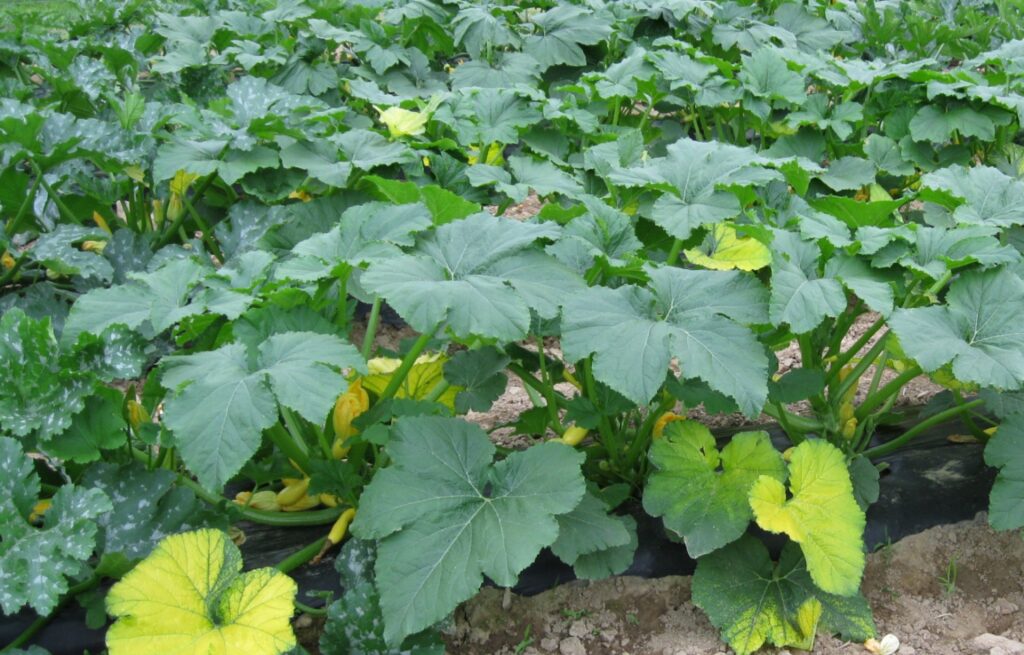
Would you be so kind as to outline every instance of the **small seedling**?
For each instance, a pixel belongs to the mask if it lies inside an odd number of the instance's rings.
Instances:
[[[634,613],[627,613],[626,618],[627,622],[633,625],[639,625],[639,621],[637,615]]]
[[[561,612],[562,616],[566,618],[575,620],[586,616],[589,614],[589,610],[580,610],[562,609]]]
[[[956,587],[958,571],[956,554],[954,554],[949,561],[945,570],[944,574],[939,576],[938,578],[943,587],[946,597],[952,596],[956,591]]]
[[[527,648],[533,644],[534,639],[531,635],[532,625],[528,624],[525,629],[522,640],[514,647],[514,651],[515,655],[521,655]]]

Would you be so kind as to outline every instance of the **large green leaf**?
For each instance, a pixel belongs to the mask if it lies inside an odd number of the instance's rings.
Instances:
[[[559,5],[543,13],[535,15],[532,19],[537,31],[525,39],[523,51],[536,59],[544,69],[559,64],[568,64],[574,66],[583,66],[587,61],[580,45],[589,45],[597,43],[611,34],[611,26],[585,8],[571,5]]]
[[[123,417],[124,395],[115,389],[100,387],[86,400],[84,410],[74,416],[68,429],[58,436],[53,436],[42,443],[49,454],[67,461],[84,462],[95,461],[101,457],[102,451],[119,447],[127,443],[127,424]]]
[[[738,77],[746,90],[756,97],[772,100],[780,100],[794,104],[802,104],[806,99],[806,86],[802,75],[789,69],[786,61],[775,48],[765,48],[748,55],[744,55],[741,70]]]
[[[95,377],[88,371],[72,366],[62,357],[48,319],[37,321],[27,316],[19,309],[11,309],[0,318],[0,433],[24,437],[34,432],[44,439],[58,435],[71,424],[73,416],[82,410],[86,398],[95,387]]]
[[[230,344],[213,351],[165,358],[161,383],[174,394],[165,404],[164,422],[173,432],[185,463],[208,489],[220,489],[252,456],[260,445],[262,432],[278,421],[278,403],[292,409],[315,424],[323,423],[337,397],[348,387],[338,368],[352,368],[365,373],[365,363],[355,348],[336,337],[308,332],[288,332],[271,336],[260,345],[253,364],[243,344]]]
[[[985,462],[990,466],[1000,469],[991,492],[989,512],[989,522],[997,530],[1008,530],[1024,527],[1024,414],[1014,414],[1005,419],[985,448]]]
[[[41,484],[30,459],[25,456],[19,443],[10,438],[0,437],[0,607],[4,614],[15,614],[26,604],[43,616],[50,614],[69,587],[69,578],[77,577],[86,571],[85,563],[92,556],[96,542],[97,527],[94,520],[113,508],[110,499],[99,489],[83,489],[70,484],[62,485],[53,497],[51,506],[45,513],[42,527],[37,527],[29,523],[29,517],[38,498]]]
[[[683,138],[668,146],[666,157],[654,159],[639,167],[615,170],[607,176],[613,183],[624,186],[644,186],[652,184],[667,184],[676,193],[667,193],[658,198],[651,210],[651,219],[673,236],[680,239],[687,239],[693,230],[703,224],[717,222],[737,216],[741,208],[738,196],[722,187],[730,186],[748,186],[779,178],[779,173],[757,165],[765,161],[750,148],[734,146],[718,142],[704,142]]]
[[[798,549],[791,543],[784,548],[777,566],[773,564],[764,545],[751,536],[743,536],[740,540],[699,560],[693,580],[693,602],[707,613],[712,623],[722,631],[722,637],[738,655],[749,655],[768,643],[781,647],[792,646],[810,651],[817,631],[838,632],[844,639],[861,642],[874,636],[876,630],[869,605],[862,595],[839,596],[822,591],[812,581]]]
[[[908,125],[913,140],[940,143],[948,142],[955,132],[965,136],[974,136],[986,141],[994,139],[995,123],[986,113],[967,106],[955,105],[944,107],[933,105],[925,105],[918,110]]]
[[[187,487],[175,485],[177,477],[174,472],[163,469],[147,470],[145,466],[136,462],[123,465],[101,462],[89,467],[81,482],[82,486],[99,489],[116,502],[110,511],[97,518],[96,522],[100,529],[97,540],[97,551],[105,555],[120,554],[130,560],[136,560],[147,556],[160,539],[168,534],[208,526],[227,527],[227,520],[201,501]]]
[[[760,476],[750,491],[750,504],[759,527],[771,532],[783,533],[799,544],[807,561],[807,568],[816,585],[826,592],[846,596],[857,594],[865,564],[863,538],[865,515],[855,498],[849,472],[842,452],[826,441],[810,440],[797,445],[791,455],[789,467],[789,490],[792,496],[787,498],[786,485],[778,479],[768,476]]]
[[[1014,273],[1006,269],[967,272],[954,280],[946,297],[946,305],[896,310],[888,323],[898,337],[905,352],[919,363],[925,371],[932,372],[951,362],[953,374],[957,380],[1004,389],[1017,389],[1024,385],[1024,329],[1024,282]]]
[[[649,269],[651,280],[650,290],[628,285],[617,288],[593,287],[568,299],[563,310],[563,346],[567,359],[579,361],[594,353],[594,373],[598,379],[634,402],[647,403],[665,381],[672,357],[678,358],[684,378],[701,378],[714,389],[735,399],[744,412],[753,417],[759,412],[767,396],[767,357],[751,331],[742,324],[765,322],[765,290],[753,277],[736,272],[702,271],[666,267]]]
[[[418,417],[399,420],[392,429],[388,450],[393,465],[377,474],[364,491],[352,531],[359,538],[380,540],[376,577],[384,616],[386,640],[392,645],[438,621],[477,591],[485,575],[501,586],[514,585],[518,575],[544,547],[553,543],[559,534],[556,516],[572,512],[585,494],[580,468],[584,455],[559,443],[546,443],[512,455],[497,464],[492,464],[495,448],[481,428],[456,419]]]
[[[69,315],[61,339],[64,344],[74,343],[83,332],[98,334],[112,325],[123,325],[135,329],[146,326],[154,333],[162,332],[184,318],[203,311],[203,304],[192,300],[190,293],[210,270],[190,258],[174,259],[152,273],[133,274],[129,283],[94,290],[79,297]]]
[[[552,552],[564,562],[573,566],[582,556],[628,545],[631,539],[628,529],[617,517],[609,516],[604,502],[591,493],[587,493],[573,511],[558,516],[558,537],[551,547]]]
[[[942,193],[934,199],[946,202],[947,206],[954,207],[953,218],[963,223],[1005,227],[1024,223],[1024,182],[1010,177],[995,168],[984,166],[971,167],[953,166],[935,171],[922,177],[921,184],[924,189],[933,189]]]
[[[643,502],[645,511],[656,517],[663,517],[666,527],[682,537],[691,557],[700,557],[736,540],[745,532],[752,517],[748,496],[753,483],[763,474],[782,481],[786,476],[786,466],[781,456],[773,447],[766,432],[745,432],[735,435],[720,453],[710,430],[694,420],[672,422],[665,428],[664,437],[653,442],[649,456],[655,468],[644,489]]]
[[[492,143],[517,143],[519,139],[519,130],[539,122],[543,115],[516,92],[508,89],[480,88],[466,90],[455,101],[450,116],[442,109],[435,115],[435,119],[451,123],[460,144],[467,146],[474,144],[481,149]]]
[[[319,642],[320,652],[324,655],[444,655],[444,645],[437,631],[428,630],[405,639],[400,646],[392,647],[387,644],[384,637],[384,624],[380,606],[380,596],[373,582],[373,571],[376,560],[376,547],[372,541],[350,539],[341,549],[335,561],[335,568],[339,574],[344,594],[328,607],[328,618]]]
[[[819,275],[818,268],[819,247],[812,242],[803,241],[791,232],[776,231],[773,245],[772,280],[769,310],[772,323],[776,325],[787,323],[795,334],[803,334],[815,328],[827,317],[834,317],[846,309],[847,301],[842,285],[837,280]]]
[[[426,206],[420,203],[394,205],[374,202],[347,209],[341,216],[340,223],[328,232],[315,235],[297,244],[293,250],[296,257],[279,265],[275,273],[280,278],[310,281],[329,276],[341,264],[357,265],[399,255],[398,245],[413,245],[412,233],[425,229],[432,224]]]
[[[589,270],[596,260],[600,258],[615,266],[623,266],[631,256],[642,248],[642,244],[636,236],[632,220],[624,213],[613,208],[602,202],[584,198],[584,204],[587,211],[571,220],[565,227],[558,242],[548,247],[547,251],[557,257],[561,261],[582,274]]]
[[[506,390],[508,383],[505,368],[511,360],[508,356],[492,347],[486,347],[476,350],[469,350],[458,352],[448,361],[444,363],[444,379],[454,386],[461,388],[455,398],[455,410],[462,415],[471,410],[478,411],[488,411],[492,405]]]
[[[531,309],[544,318],[553,318],[566,298],[583,289],[583,282],[577,275],[551,257],[531,245],[537,239],[558,237],[558,228],[551,224],[527,224],[482,213],[441,226],[421,239],[412,253],[373,263],[361,279],[364,288],[385,298],[408,323],[421,332],[429,332],[444,324],[459,337],[474,335],[512,341],[524,337],[529,327]]]

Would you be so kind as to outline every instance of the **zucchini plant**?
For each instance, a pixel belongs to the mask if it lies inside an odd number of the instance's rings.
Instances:
[[[55,612],[78,599],[98,624],[109,611],[111,653],[143,644],[160,652],[210,643],[250,643],[252,621],[267,627],[251,648],[274,655],[299,648],[286,621],[295,607],[327,614],[322,653],[442,653],[444,620],[487,579],[509,588],[545,547],[586,580],[620,574],[633,562],[638,511],[658,518],[698,562],[692,594],[735,652],[746,655],[768,644],[807,649],[821,631],[861,641],[876,637],[870,609],[860,592],[865,517],[887,457],[946,420],[960,420],[998,470],[988,517],[999,530],[1024,528],[1022,435],[1024,155],[1021,10],[1011,3],[746,1],[559,0],[511,5],[452,0],[70,1],[0,8],[0,481],[0,611],[39,615],[10,646],[27,646]],[[255,608],[260,595],[293,596],[288,579],[268,571],[244,573],[224,530],[239,522],[322,527],[323,537],[296,545],[279,572],[333,556],[345,593],[323,609],[290,602]],[[508,424],[522,447],[508,448],[473,421],[505,392],[511,378],[522,384],[532,405]],[[155,586],[174,583],[176,611],[205,608],[176,636],[153,604]],[[922,409],[899,402],[904,388],[924,375],[943,390]],[[741,416],[748,429],[720,440],[698,419],[720,414]],[[750,526],[789,540],[775,561]],[[404,321],[403,339],[379,339],[389,311]],[[789,443],[770,439],[764,421],[776,421]],[[171,581],[158,575],[171,560],[181,566]]]

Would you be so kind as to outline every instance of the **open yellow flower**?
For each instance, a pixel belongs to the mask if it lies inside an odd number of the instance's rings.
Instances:
[[[423,134],[426,130],[426,126],[432,114],[440,104],[442,96],[433,96],[427,106],[420,111],[409,110],[396,106],[385,109],[375,108],[378,112],[380,121],[387,127],[392,138],[398,138],[406,136],[417,136]]]

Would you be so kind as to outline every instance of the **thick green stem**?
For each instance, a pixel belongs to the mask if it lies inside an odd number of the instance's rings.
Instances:
[[[507,366],[508,370],[520,378],[527,387],[532,389],[543,396],[544,393],[543,384],[527,370],[520,365],[513,362]],[[556,402],[559,406],[564,403],[557,403],[559,399],[563,401],[565,400],[557,391],[554,391]]]
[[[824,358],[826,360],[836,355],[840,350],[842,344],[842,340],[861,313],[860,308],[862,303],[858,300],[855,306],[840,315],[835,321],[832,332],[832,338],[827,348]]]
[[[295,439],[289,431],[279,423],[276,423],[266,431],[268,437],[281,451],[284,455],[293,461],[295,465],[301,469],[303,473],[308,473],[309,469],[309,456],[308,449],[304,443]]]
[[[350,271],[346,270],[338,279],[338,288],[334,321],[341,331],[347,334],[350,325],[348,313],[348,303],[347,284]]]
[[[882,404],[891,396],[899,392],[900,389],[911,380],[921,374],[921,369],[916,365],[911,365],[908,369],[880,388],[877,392],[871,393],[857,409],[855,415],[858,421],[863,421],[870,413],[874,408]]]
[[[674,407],[676,401],[675,397],[663,398],[656,408],[649,412],[637,431],[627,453],[627,467],[632,468],[647,449],[653,438],[653,428],[659,417]]]
[[[924,294],[925,298],[931,301],[933,296],[939,292],[949,281],[952,277],[953,273],[951,270],[947,270],[937,281],[926,290]]]
[[[546,356],[543,345],[543,340],[537,337],[536,344],[538,351],[538,356],[542,385],[542,393],[545,399],[550,425],[552,429],[558,435],[562,435],[564,428],[562,427],[557,404],[554,397],[553,388],[553,384],[547,370]]]
[[[205,220],[201,217],[187,197],[183,196],[182,200],[188,212],[193,218],[201,232],[201,238],[203,242],[220,263],[225,261],[224,255]]]
[[[161,237],[155,245],[154,251],[168,244],[181,225],[185,216],[185,212],[182,212],[164,231]],[[207,178],[202,182],[193,195],[193,201],[197,203],[202,197],[212,184],[217,175],[214,173],[207,176]],[[219,161],[226,153],[229,147],[226,144],[219,153],[216,159]]]
[[[35,161],[30,159],[30,162],[38,179],[49,196],[55,203],[60,213],[70,222],[80,225],[82,223],[75,214],[69,209],[46,181],[43,173]]]
[[[317,608],[295,601],[294,603],[296,610],[305,614],[312,616],[327,616],[328,612],[327,607]]]
[[[327,540],[326,535],[292,554],[287,557],[276,565],[275,568],[283,573],[288,573],[307,563],[311,560],[320,552]]]
[[[403,359],[399,367],[392,376],[387,386],[378,399],[382,402],[391,399],[401,386],[418,357],[426,347],[438,329],[436,328],[419,336]]]
[[[11,642],[2,648],[0,652],[17,649],[26,644],[60,612],[75,597],[96,587],[102,579],[99,575],[94,574],[91,578],[71,587],[49,614],[37,618]]]
[[[837,376],[833,378],[830,384],[830,399],[843,398],[850,389],[855,387],[863,374],[886,348],[886,343],[885,339],[879,339],[876,343],[865,355],[845,378],[841,382]],[[838,388],[835,387],[838,382]]]
[[[979,398],[936,414],[909,429],[898,437],[877,447],[869,449],[863,452],[864,456],[870,458],[878,458],[889,454],[904,446],[929,428],[933,427],[983,404],[983,400]]]
[[[780,422],[788,424],[792,430],[799,434],[816,433],[823,431],[824,425],[818,420],[798,415],[788,411],[779,404],[768,403],[763,410],[764,413]]]
[[[367,322],[361,350],[364,359],[369,359],[372,352],[373,344],[376,337],[376,333],[379,325],[382,301],[382,298],[378,297],[373,302]]]
[[[597,401],[597,386],[592,370],[592,362],[588,359],[584,359],[581,364],[584,374],[584,381],[587,395],[600,414],[598,429],[609,455],[612,465],[618,468],[621,454],[621,445],[613,429],[607,416],[602,413]]]
[[[452,385],[447,381],[442,379],[436,383],[424,400],[428,402],[436,402]]]
[[[860,351],[870,340],[885,324],[884,317],[878,319],[847,351],[840,354],[831,366],[827,376],[827,381],[830,388],[843,367],[860,352]]]
[[[675,264],[681,251],[684,242],[678,238],[674,240],[670,250],[666,259],[666,264],[670,266]]]

